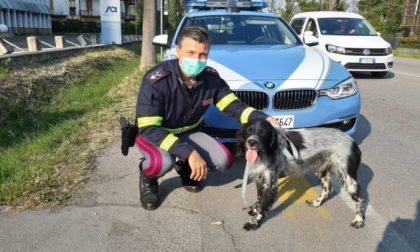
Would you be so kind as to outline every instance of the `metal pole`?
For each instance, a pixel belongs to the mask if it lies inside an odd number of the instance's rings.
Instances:
[[[134,6],[135,10],[135,34],[137,37],[138,33],[137,28],[138,23],[137,16],[138,18],[137,5],[137,0],[135,0],[135,8]]]
[[[81,5],[80,0],[78,1],[79,5],[79,34],[81,34],[82,19],[81,16]]]
[[[160,0],[160,34],[163,34],[163,0]],[[161,60],[163,60],[163,49],[164,48],[160,47]]]

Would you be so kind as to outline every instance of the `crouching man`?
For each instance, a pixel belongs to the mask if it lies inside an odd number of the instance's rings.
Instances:
[[[159,206],[160,202],[158,190],[158,179],[174,167],[180,176],[184,188],[191,192],[199,192],[201,187],[199,182],[207,177],[208,169],[223,171],[227,169],[232,165],[233,159],[228,149],[212,137],[200,131],[205,111],[213,104],[223,112],[244,124],[253,119],[266,119],[275,127],[280,127],[275,119],[241,102],[230,89],[226,83],[213,68],[206,66],[206,62],[209,54],[210,40],[208,33],[200,27],[187,27],[179,37],[176,50],[178,59],[165,61],[148,71],[143,78],[138,95],[136,114],[139,133],[136,139],[136,144],[139,148],[143,157],[140,164],[140,199],[142,207],[148,210],[154,210]]]

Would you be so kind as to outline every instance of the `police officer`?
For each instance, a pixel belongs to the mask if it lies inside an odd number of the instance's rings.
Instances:
[[[200,27],[186,27],[178,39],[176,49],[177,59],[165,61],[150,70],[146,73],[139,90],[136,111],[139,134],[136,139],[136,143],[142,154],[142,159],[140,165],[140,199],[142,207],[148,210],[156,209],[159,205],[158,179],[174,167],[181,178],[183,186],[189,192],[199,192],[201,188],[199,182],[206,178],[209,169],[224,171],[232,165],[233,159],[228,149],[212,137],[200,131],[203,115],[209,106],[213,104],[225,113],[244,124],[253,119],[266,119],[274,126],[280,128],[276,120],[262,112],[248,106],[239,100],[229,88],[225,81],[221,79],[216,70],[206,65],[210,47],[210,39],[208,33]]]

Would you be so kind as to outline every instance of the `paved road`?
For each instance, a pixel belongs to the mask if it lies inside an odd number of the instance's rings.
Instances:
[[[363,152],[363,161],[359,175],[363,193],[368,203],[366,227],[360,230],[350,228],[354,207],[344,193],[337,192],[324,206],[317,209],[308,208],[303,201],[316,197],[319,190],[316,180],[310,175],[304,178],[290,178],[281,182],[281,196],[269,218],[258,231],[246,232],[241,227],[248,219],[240,197],[240,185],[244,162],[236,159],[234,167],[224,174],[212,173],[205,182],[205,189],[200,194],[190,194],[182,189],[180,180],[173,171],[161,179],[161,191],[164,201],[161,207],[155,211],[149,212],[139,208],[137,182],[137,152],[131,149],[129,157],[122,157],[117,141],[99,155],[96,169],[92,172],[90,181],[81,187],[76,198],[65,207],[55,209],[11,214],[0,213],[0,251],[92,251],[96,250],[159,251],[420,251],[420,194],[418,188],[420,177],[418,166],[420,162],[420,140],[418,128],[420,121],[420,61],[396,58],[394,71],[381,80],[362,74],[356,75],[362,95],[362,116],[356,138]],[[252,200],[255,193],[254,186],[249,186],[247,199]]]

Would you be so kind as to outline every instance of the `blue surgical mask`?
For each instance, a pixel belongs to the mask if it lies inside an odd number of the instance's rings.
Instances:
[[[206,66],[207,60],[196,59],[188,58],[183,57],[182,60],[181,67],[183,71],[187,76],[188,77],[194,77],[198,75],[204,70]]]

